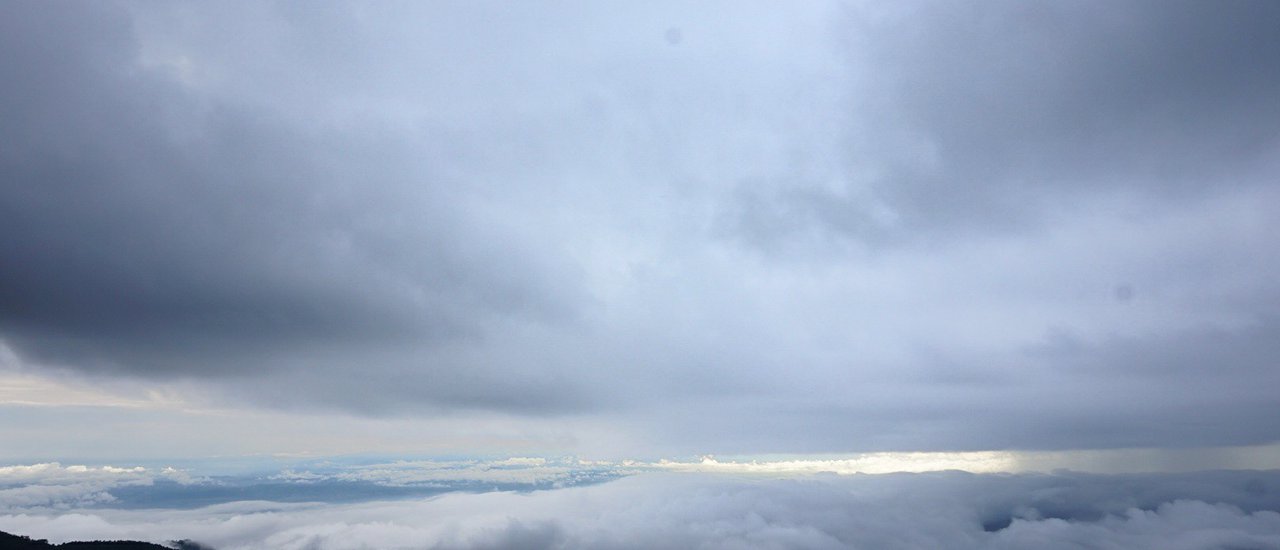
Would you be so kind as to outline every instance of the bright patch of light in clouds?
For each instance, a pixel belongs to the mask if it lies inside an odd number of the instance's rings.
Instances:
[[[709,455],[696,461],[661,460],[644,466],[670,471],[744,474],[800,475],[821,473],[850,474],[879,474],[899,472],[922,472],[956,470],[975,473],[1024,472],[1051,472],[1057,470],[1100,473],[1185,472],[1223,468],[1263,470],[1280,469],[1280,444],[1256,446],[1180,449],[1127,449],[1048,451],[905,452],[866,453],[843,457],[835,456],[800,456],[784,459],[718,459]]]

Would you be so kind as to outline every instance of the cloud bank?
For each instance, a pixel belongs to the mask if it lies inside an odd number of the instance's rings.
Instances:
[[[150,486],[158,480],[185,485],[197,482],[188,473],[171,468],[149,469],[140,466],[126,467],[74,465],[67,466],[57,463],[40,463],[42,464],[6,466],[0,467],[0,510],[9,511],[19,510],[24,511],[66,510],[74,508],[116,502],[116,497],[111,494],[110,490],[123,487],[140,486]]]
[[[59,515],[24,514],[0,516],[0,529],[56,539],[134,537],[158,539],[186,536],[225,550],[256,548],[697,548],[1176,548],[1181,549],[1280,548],[1280,477],[1274,472],[1250,472],[1108,476],[1062,473],[1051,475],[979,475],[953,472],[762,479],[698,475],[643,475],[594,486],[525,493],[452,494],[425,500],[339,505],[240,502],[193,510],[85,510]]]

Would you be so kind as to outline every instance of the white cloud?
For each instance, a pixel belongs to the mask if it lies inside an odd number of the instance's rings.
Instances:
[[[194,510],[104,510],[0,516],[0,529],[55,540],[110,536],[162,540],[192,538],[223,550],[270,549],[445,548],[924,548],[1171,548],[1185,550],[1232,547],[1280,549],[1280,471],[1141,476],[916,474],[836,476],[822,475],[791,479],[757,479],[705,474],[648,474],[592,486],[523,493],[450,494],[430,499],[345,505],[237,503]]]
[[[140,467],[129,467],[72,465],[66,466],[56,462],[27,465],[0,466],[0,510],[6,511],[51,509],[68,509],[112,502],[116,499],[108,492],[114,487],[149,485],[161,480],[190,485],[199,481],[184,471],[167,467],[157,470]]]
[[[1248,514],[1233,506],[1222,504],[1211,504],[1200,501],[1181,500],[1160,505],[1156,510],[1130,509],[1122,515],[1109,516],[1098,522],[1085,523],[1054,519],[1018,519],[992,540],[991,548],[1033,548],[1050,549],[1107,548],[1187,550],[1199,549],[1248,548],[1280,548],[1280,514],[1273,511],[1264,511]]]

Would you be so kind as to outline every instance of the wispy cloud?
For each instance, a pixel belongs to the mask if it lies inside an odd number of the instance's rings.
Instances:
[[[152,385],[152,389],[140,391],[137,384],[117,384],[119,391],[110,391],[100,387],[95,387],[81,380],[70,380],[30,373],[6,372],[0,369],[0,406],[92,407],[108,407],[181,410],[191,407],[174,393],[162,391],[162,386]]]

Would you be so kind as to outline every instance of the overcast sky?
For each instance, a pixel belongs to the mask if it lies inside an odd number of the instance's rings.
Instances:
[[[132,437],[126,448],[94,443],[98,454],[415,450],[406,440],[438,442],[451,451],[503,448],[601,453],[778,453],[1013,449],[1035,450],[1262,445],[1280,438],[1280,111],[1280,2],[1148,2],[695,3],[508,2],[301,3],[8,2],[0,26],[0,357],[10,392],[0,386],[0,436],[12,456],[81,453],[103,426]]]

